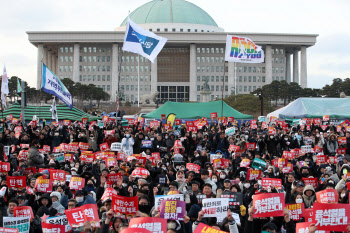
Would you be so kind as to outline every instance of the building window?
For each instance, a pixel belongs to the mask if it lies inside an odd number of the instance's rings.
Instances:
[[[239,76],[239,82],[242,82],[242,76]]]
[[[110,75],[107,75],[107,81],[111,81]]]
[[[281,67],[280,70],[281,73],[284,73],[284,67]]]
[[[265,76],[262,76],[262,82],[265,82]]]
[[[200,95],[197,95],[197,102],[200,102]]]
[[[100,75],[97,75],[98,82],[99,81],[101,81],[101,79]]]
[[[176,32],[176,29],[174,28],[173,27],[172,32]]]
[[[191,32],[191,29],[186,30],[189,32]]]
[[[197,76],[197,80],[199,83],[200,79],[200,76]]]
[[[183,30],[184,29],[180,28],[180,32],[183,32]]]
[[[214,76],[211,76],[211,82],[214,82],[214,78],[215,80]]]
[[[197,91],[200,91],[200,85],[197,85]]]
[[[256,82],[256,76],[253,76],[253,82]]]
[[[253,81],[251,80],[251,76],[248,76],[248,77],[249,82]]]
[[[219,87],[220,86],[216,85],[216,91],[219,91]]]
[[[160,32],[160,30],[161,29],[157,28],[157,32]]]
[[[168,28],[165,28],[164,31],[167,32],[168,32]]]

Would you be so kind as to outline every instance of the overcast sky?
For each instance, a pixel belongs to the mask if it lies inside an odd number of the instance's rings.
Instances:
[[[275,33],[302,33],[319,34],[316,45],[308,50],[308,87],[315,88],[320,88],[327,84],[331,84],[333,79],[338,77],[343,78],[350,77],[350,34],[349,30],[350,20],[349,14],[350,0],[296,0],[292,1],[272,0],[189,0],[191,2],[199,6],[210,14],[220,27],[224,28],[228,32],[252,32]],[[6,65],[8,76],[16,75],[28,82],[30,86],[35,86],[36,80],[36,69],[37,49],[29,43],[26,31],[58,31],[62,30],[69,31],[110,31],[119,26],[128,13],[149,0],[73,0],[62,0],[58,1],[46,0],[24,0],[10,1],[0,0],[3,4],[2,19],[0,25],[0,66]]]

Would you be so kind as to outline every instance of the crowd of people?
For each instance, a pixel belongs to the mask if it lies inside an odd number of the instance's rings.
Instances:
[[[248,121],[239,125],[234,122],[225,123],[210,120],[200,128],[188,132],[185,121],[166,130],[162,121],[158,126],[151,128],[142,121],[125,127],[115,121],[106,121],[103,127],[88,123],[74,122],[67,125],[44,125],[40,126],[4,123],[3,131],[0,135],[0,161],[9,163],[11,168],[7,171],[1,170],[1,190],[7,190],[0,193],[0,225],[4,227],[2,221],[4,216],[14,217],[14,208],[21,206],[31,206],[34,216],[30,224],[30,232],[42,232],[41,222],[47,217],[60,216],[65,215],[66,210],[96,203],[100,221],[100,227],[95,227],[85,221],[84,226],[72,229],[73,232],[85,232],[116,233],[129,228],[130,218],[146,217],[160,217],[160,209],[155,207],[155,197],[161,195],[182,194],[186,205],[186,213],[183,221],[167,220],[167,233],[192,233],[201,222],[213,228],[232,233],[273,232],[296,233],[296,223],[309,222],[304,216],[297,220],[292,219],[292,213],[285,207],[282,215],[267,217],[254,217],[256,210],[253,204],[254,196],[266,193],[283,193],[285,204],[304,204],[305,210],[311,208],[317,202],[316,193],[328,189],[336,190],[338,203],[349,204],[349,193],[346,182],[350,179],[350,133],[345,125],[340,129],[329,122],[323,122],[324,127],[312,123],[306,127],[303,123],[292,125],[282,122],[271,122],[264,128],[261,122],[256,122],[256,127],[252,127],[252,122]],[[63,154],[62,144],[67,145],[72,143],[88,143],[87,151],[100,152],[102,144],[107,145],[106,151],[114,153],[116,159],[121,152],[124,156],[111,166],[107,166],[103,158],[96,157],[91,161],[82,160],[83,149],[64,152],[73,154],[72,159],[59,160],[58,154]],[[207,217],[202,201],[206,199],[224,197],[233,193],[242,197],[240,203],[227,208],[224,218]],[[112,199],[101,199],[108,187],[113,188],[120,197],[138,197],[138,210],[130,217],[112,208]],[[53,180],[52,192],[44,193],[35,189],[39,179],[52,179],[49,169],[65,170],[66,180]],[[25,188],[9,188],[8,177],[26,176]],[[78,190],[69,189],[71,177],[81,177],[85,179],[84,187]],[[265,178],[281,179],[281,188],[274,185],[263,186],[262,181]],[[107,174],[121,174],[121,178],[112,184],[108,183]],[[149,173],[145,176],[133,175],[133,170],[144,167]],[[261,170],[260,176],[253,180],[248,177],[249,170]],[[274,162],[284,158],[292,166],[291,170],[285,170],[286,166]],[[213,159],[221,158],[228,162],[228,166],[214,164]],[[318,223],[310,222],[307,232],[316,232]],[[264,161],[267,166],[253,167],[252,163],[257,159]],[[305,183],[305,178],[317,178],[316,186]],[[285,151],[293,152],[300,148],[299,154],[285,158]],[[114,143],[120,143],[119,151],[110,151]],[[326,155],[326,161],[319,162],[318,155]],[[254,148],[247,148],[247,144],[253,144]],[[235,128],[233,133],[225,130]],[[188,164],[195,165],[198,169],[194,169]],[[160,158],[153,159],[156,153]],[[346,137],[341,142],[337,139]],[[309,145],[308,150],[302,149]]]

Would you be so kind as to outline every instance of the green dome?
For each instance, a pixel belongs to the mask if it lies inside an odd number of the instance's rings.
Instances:
[[[130,14],[131,20],[138,24],[161,23],[177,23],[200,24],[205,25],[218,26],[211,16],[206,12],[199,7],[187,1],[183,0],[154,0],[139,7]],[[127,21],[127,17],[122,23],[121,26],[126,25]]]

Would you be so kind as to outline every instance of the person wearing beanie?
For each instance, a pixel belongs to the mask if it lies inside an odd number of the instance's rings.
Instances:
[[[55,191],[50,194],[50,195],[52,203],[51,207],[49,209],[53,208],[56,209],[59,214],[64,215],[65,213],[65,208],[60,204],[61,194],[59,192]]]

